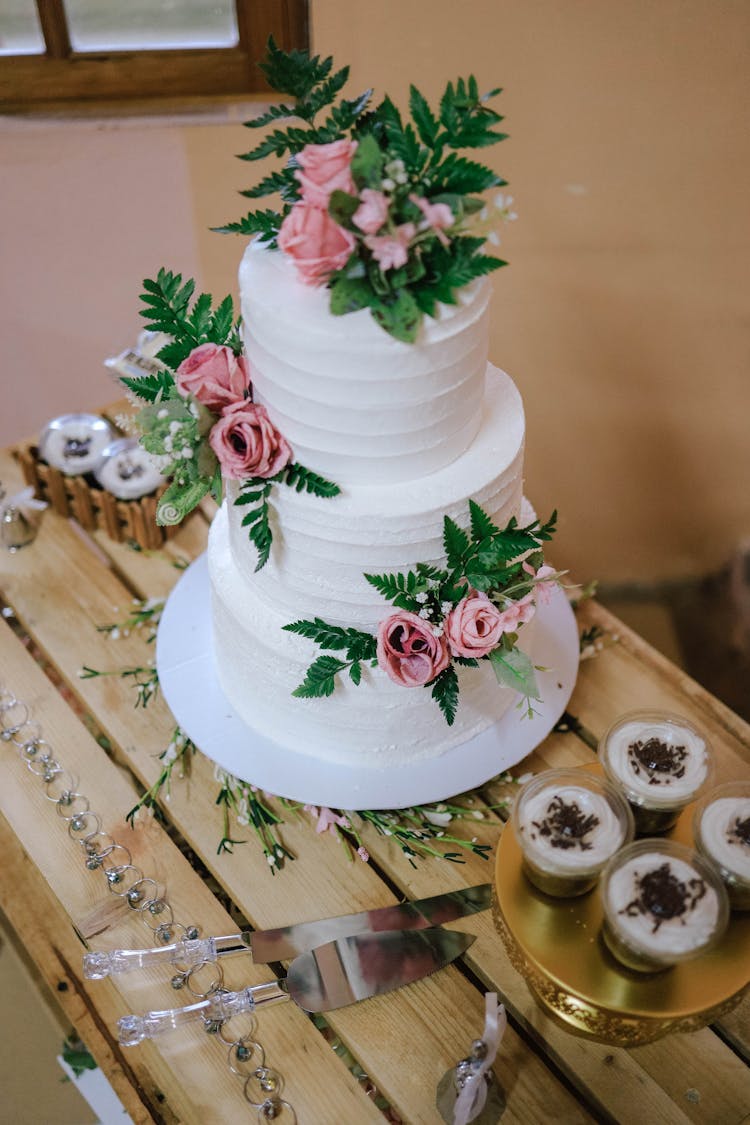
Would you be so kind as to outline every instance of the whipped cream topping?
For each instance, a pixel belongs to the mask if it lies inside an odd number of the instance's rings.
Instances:
[[[672,721],[644,718],[625,722],[609,734],[606,753],[610,772],[628,791],[632,800],[651,808],[671,808],[686,803],[700,790],[706,779],[708,771],[708,751],[705,741],[691,728]]]
[[[697,869],[679,858],[654,850],[629,859],[611,875],[606,890],[609,920],[622,939],[643,953],[656,956],[682,955],[700,949],[710,941],[716,929],[720,914],[719,899],[714,889],[708,885]]]
[[[615,813],[606,797],[583,786],[552,784],[526,798],[519,809],[518,824],[529,859],[544,869],[575,873],[602,866],[624,842],[626,829]]]
[[[703,847],[720,867],[742,879],[750,882],[750,797],[741,797],[723,797],[709,803],[702,814],[700,822],[700,834]]]

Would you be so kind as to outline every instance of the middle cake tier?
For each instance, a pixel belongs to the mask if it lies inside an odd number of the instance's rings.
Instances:
[[[319,498],[287,488],[275,488],[269,501],[274,540],[270,560],[256,573],[257,552],[241,522],[248,508],[233,505],[239,488],[230,482],[227,491],[227,512],[232,565],[251,587],[253,595],[273,609],[294,618],[319,616],[333,624],[352,625],[374,629],[387,611],[387,603],[364,578],[365,573],[388,573],[408,570],[420,562],[441,564],[443,557],[443,517],[447,515],[465,528],[468,522],[468,499],[473,498],[499,527],[520,513],[523,485],[524,414],[521,398],[511,378],[489,364],[479,431],[468,450],[448,466],[423,478],[390,485],[349,485],[334,499]]]

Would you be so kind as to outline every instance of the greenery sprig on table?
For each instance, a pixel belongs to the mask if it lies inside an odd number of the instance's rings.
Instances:
[[[269,128],[263,140],[239,158],[252,162],[274,155],[285,163],[242,194],[254,200],[278,194],[281,207],[253,210],[242,220],[217,228],[223,232],[259,236],[266,245],[292,253],[306,282],[330,287],[330,311],[337,316],[368,307],[380,327],[402,341],[415,341],[423,315],[435,315],[437,303],[456,304],[458,289],[507,263],[486,252],[487,202],[482,194],[507,182],[490,168],[461,154],[461,150],[486,148],[507,138],[495,127],[504,119],[487,103],[502,91],[493,89],[481,95],[475,76],[448,83],[435,109],[414,85],[410,87],[409,120],[387,95],[373,107],[371,89],[351,98],[338,98],[350,75],[348,66],[334,71],[332,57],[309,56],[305,51],[282,52],[271,37],[262,70],[272,88],[289,99],[244,124],[250,129]],[[308,190],[301,173],[309,160],[328,159],[338,142],[351,143],[349,183],[324,193]],[[299,223],[309,244],[311,236],[306,212],[325,209],[328,225],[324,230],[316,219],[316,230],[322,231],[320,248],[301,251],[297,237]],[[516,218],[501,195],[495,202],[498,219]],[[377,208],[380,221],[363,218],[362,204]],[[335,241],[342,249],[327,263],[326,256]],[[307,258],[320,263],[312,280]],[[285,236],[293,226],[296,232],[291,247]]]
[[[381,623],[377,637],[368,631],[332,625],[318,617],[290,623],[283,628],[312,641],[326,652],[315,659],[293,694],[301,698],[329,697],[335,690],[337,676],[346,671],[355,685],[361,683],[363,662],[377,667],[390,623],[403,634],[406,627],[420,619],[424,635],[442,639],[448,630],[449,643],[441,642],[433,665],[439,669],[436,675],[421,682],[430,689],[449,726],[454,722],[459,700],[459,683],[455,666],[477,667],[480,660],[489,659],[499,684],[520,693],[528,714],[533,713],[532,701],[539,699],[534,666],[529,656],[518,646],[519,631],[539,587],[545,587],[563,576],[544,565],[541,544],[551,539],[556,527],[556,512],[543,524],[537,518],[522,528],[513,517],[503,529],[498,528],[475,501],[469,500],[469,529],[464,530],[448,516],[444,517],[443,543],[445,566],[420,563],[411,571],[363,576],[394,607],[408,612],[409,620],[395,616]],[[453,615],[471,600],[483,610],[486,620],[495,625],[498,642],[481,655],[471,656],[454,644]],[[482,595],[494,609],[485,606],[475,595]],[[517,613],[518,628],[510,627]],[[392,677],[398,681],[398,668]]]

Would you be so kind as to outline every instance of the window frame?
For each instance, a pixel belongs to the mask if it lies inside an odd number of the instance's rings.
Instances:
[[[71,49],[63,0],[35,0],[47,51],[43,54],[0,56],[0,112],[21,112],[52,105],[58,107],[82,103],[223,96],[245,96],[270,90],[257,64],[263,57],[270,34],[284,51],[309,46],[308,0],[235,0],[239,41],[237,47],[221,48],[134,50],[103,52],[76,52]]]

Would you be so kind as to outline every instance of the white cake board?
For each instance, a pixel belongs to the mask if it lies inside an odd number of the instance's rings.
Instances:
[[[235,712],[218,682],[213,652],[207,559],[204,554],[185,571],[168,599],[158,630],[156,658],[160,687],[177,723],[206,756],[230,773],[267,792],[301,802],[348,810],[401,808],[442,800],[476,787],[520,761],[546,737],[564,711],[574,687],[579,659],[579,637],[574,615],[563,592],[556,588],[548,605],[538,608],[531,657],[546,670],[537,673],[542,702],[535,705],[537,712],[530,720],[513,706],[495,725],[463,744],[435,758],[388,769],[320,761],[280,745],[249,727]]]

